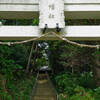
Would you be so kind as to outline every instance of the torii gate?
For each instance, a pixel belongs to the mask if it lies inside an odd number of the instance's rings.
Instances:
[[[100,0],[0,0],[0,19],[31,19],[36,18],[40,20],[39,26],[0,26],[0,40],[24,40],[39,37],[43,34],[41,34],[41,30],[47,23],[50,30],[56,28],[57,23],[59,26],[59,28],[62,28],[62,33],[61,35],[65,38],[67,38],[71,40],[100,40],[100,27],[99,25],[91,26],[87,25],[89,26],[65,26],[64,19],[64,18],[69,19],[100,19]],[[42,38],[44,40],[58,40],[60,39],[54,36],[47,36]]]

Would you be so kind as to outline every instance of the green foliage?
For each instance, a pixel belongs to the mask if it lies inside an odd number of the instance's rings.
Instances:
[[[90,92],[86,92],[86,90],[82,87],[77,87],[74,89],[75,93],[69,100],[95,100],[92,96]]]
[[[11,47],[6,46],[2,45],[4,46],[0,46],[0,99],[3,100],[13,100],[15,99],[13,97],[18,97],[17,94],[18,94],[20,98],[20,95],[22,99],[22,97],[27,99],[23,99],[25,100],[30,100],[28,99],[29,97],[29,93],[31,90],[34,82],[32,80],[33,80],[32,78],[30,79],[31,81],[29,83],[28,79],[23,78],[25,77],[24,74],[26,73],[23,73],[27,63],[28,55],[29,55],[28,52],[28,46],[26,45],[18,45]],[[4,90],[4,85],[7,91],[7,94]],[[22,87],[23,85],[23,87],[22,91],[18,88],[21,88]],[[17,84],[20,84],[20,87],[17,87]],[[3,83],[3,80],[5,80],[5,83]],[[24,93],[20,93],[20,92],[24,91],[22,92]],[[16,99],[15,100],[19,100],[20,99]],[[22,80],[23,82],[23,83],[21,82]]]
[[[65,70],[69,72],[78,73],[91,71],[92,64],[91,63],[93,62],[91,62],[93,58],[92,57],[92,53],[94,53],[94,52],[93,48],[92,50],[89,48],[80,48],[66,43],[62,41],[51,41],[53,42],[48,42],[50,54],[49,56],[50,66],[54,69],[54,73],[56,73],[56,74],[60,72]],[[83,43],[87,44],[89,42],[80,42],[79,40],[79,43]],[[72,68],[73,66],[73,70]]]
[[[38,19],[34,19],[32,25],[38,25],[39,24],[39,20]]]
[[[100,76],[97,72],[93,73],[95,72],[93,71],[97,71],[100,66],[100,50],[93,49],[87,48],[80,48],[66,43],[61,41],[51,41],[53,42],[48,42],[49,46],[50,54],[49,58],[50,64],[54,71],[54,78],[52,79],[54,83],[59,94],[59,100],[100,100],[99,91],[100,91],[97,87],[97,91],[95,91],[96,85],[94,80],[94,76],[92,75],[97,75],[99,78]],[[91,44],[100,44],[100,42],[77,41],[80,43]],[[80,94],[82,89],[83,92],[84,90],[84,94],[82,97]],[[76,92],[76,89],[80,90],[78,91],[80,92]],[[97,69],[95,70],[94,69],[96,68],[93,68],[97,66]],[[100,83],[98,79],[97,77],[98,84],[99,83]],[[61,73],[61,71],[63,72],[65,73]],[[99,73],[99,70],[98,72]]]
[[[96,58],[94,59],[100,60],[100,49],[98,50],[96,50],[92,55]]]
[[[3,100],[13,100],[11,95],[9,95],[9,94],[2,91],[0,91],[0,99]]]
[[[84,72],[86,73],[82,73],[79,78],[79,85],[84,87],[85,88],[95,88],[95,86],[92,72]]]
[[[61,95],[59,95],[59,100],[95,100],[91,93],[91,91],[86,91],[83,87],[79,87],[79,86],[74,89],[74,94],[72,96],[68,96],[67,94],[67,96],[63,94]]]
[[[0,46],[0,72],[4,77],[5,75],[6,79],[10,79],[8,78],[12,79],[14,77],[21,77],[23,72],[23,69],[26,67],[28,56],[29,55],[27,46],[23,45],[17,45],[12,47],[4,46]]]
[[[60,73],[55,76],[55,80],[54,78],[53,81],[56,85],[55,85],[59,94],[59,100],[100,100],[100,87],[96,88],[95,89],[95,84],[93,82],[93,76],[91,72],[90,73],[88,72],[83,73],[79,75],[80,74],[75,74],[69,73],[63,72],[65,73]]]
[[[26,78],[22,79],[21,80],[17,81],[17,83],[15,82],[13,83],[14,84],[14,86],[16,85],[16,87],[14,88],[14,87],[10,88],[10,92],[14,94],[12,94],[14,96],[14,98],[16,98],[15,100],[17,100],[17,97],[18,99],[21,98],[21,100],[29,100],[32,89],[33,86],[35,81],[35,77],[31,76],[28,77],[26,76]],[[18,98],[18,97],[20,97]],[[18,84],[19,83],[19,84]]]
[[[94,97],[97,99],[95,100],[100,100],[100,87],[96,87],[98,88],[94,89]]]
[[[35,81],[35,77],[37,76],[25,76],[25,77],[19,80],[11,80],[13,81],[9,80],[8,80],[6,85],[8,92],[7,93],[3,92],[2,88],[1,90],[0,88],[0,100],[29,100],[30,99],[30,95]]]
[[[78,82],[76,78],[71,74],[70,75],[66,73],[67,74],[60,74],[55,78],[56,82],[57,85],[55,86],[59,87],[59,92],[63,92],[67,94],[72,95],[74,91],[74,89],[77,85]],[[74,83],[74,84],[73,85],[73,83]]]
[[[81,86],[85,88],[93,88],[94,84],[93,83],[93,76],[91,74],[93,73],[83,73],[79,75],[70,73],[60,73],[62,74],[58,74],[55,79],[56,83],[56,86],[59,87],[59,89],[58,87],[59,92],[63,92],[70,95],[74,94],[74,90],[77,86]]]

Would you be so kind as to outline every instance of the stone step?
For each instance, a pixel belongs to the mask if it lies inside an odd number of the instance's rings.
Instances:
[[[37,87],[40,88],[52,88],[50,84],[37,84]]]
[[[47,99],[49,98],[40,98],[38,99],[32,99],[35,100],[57,100],[53,98],[51,98]]]
[[[41,81],[38,81],[37,83],[37,87],[40,88],[46,88],[44,87],[52,88],[49,82],[45,80]]]
[[[37,84],[49,84],[49,82],[46,78],[45,80],[41,79],[43,80],[39,80],[38,79]]]
[[[44,88],[37,88],[36,91],[45,92],[53,92],[53,89],[51,88],[46,87]]]
[[[47,96],[49,95],[45,96],[47,95],[43,96],[37,95],[39,96],[35,96],[34,95],[33,100],[56,100],[56,97],[54,96]]]
[[[54,95],[54,92],[50,90],[49,91],[46,91],[46,89],[40,90],[40,91],[38,90],[35,91],[35,95]],[[44,91],[45,90],[45,91]]]

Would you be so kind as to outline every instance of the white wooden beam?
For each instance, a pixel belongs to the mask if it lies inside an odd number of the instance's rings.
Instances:
[[[0,40],[23,40],[33,38],[40,36],[40,32],[39,27],[35,26],[34,27],[32,26],[0,26]]]
[[[96,4],[100,3],[100,0],[64,0],[65,2],[65,4]]]
[[[40,32],[39,27],[37,26],[0,26],[0,40],[25,40],[38,37],[42,35]],[[100,26],[66,26],[65,29],[62,30],[62,34],[63,32],[62,36],[71,40],[100,40]],[[60,39],[52,35],[48,36],[50,35],[47,36],[40,39],[41,40],[58,40]]]
[[[39,18],[39,0],[0,0],[0,18],[9,19],[28,19]],[[92,18],[100,19],[100,0],[65,0],[65,17],[68,19],[90,19],[88,18],[94,19]]]
[[[100,26],[96,25],[97,26],[66,26],[63,31],[63,36],[71,40],[100,40]]]
[[[35,4],[39,4],[39,0],[0,0],[0,3],[3,4],[32,4],[30,5]]]

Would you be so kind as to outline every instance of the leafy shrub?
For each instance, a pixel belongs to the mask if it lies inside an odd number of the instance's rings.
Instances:
[[[85,72],[81,74],[79,78],[79,85],[84,87],[85,88],[94,88],[95,85],[94,85],[92,72]]]
[[[94,97],[96,100],[100,100],[100,87],[99,87],[95,89],[94,90]]]
[[[56,83],[59,90],[59,92],[63,92],[67,94],[72,95],[74,91],[73,91],[76,86],[78,85],[78,81],[77,80],[73,75],[74,74],[60,74],[56,77],[55,81],[56,79]],[[74,78],[73,79],[73,77],[74,77]]]
[[[79,87],[79,86],[74,89],[74,94],[71,96],[67,96],[63,94],[60,94],[59,96],[59,100],[96,100],[98,99],[94,99],[94,98],[91,93],[90,91],[86,91],[83,87]]]
[[[60,73],[54,77],[56,78],[52,80],[54,81],[53,82],[57,85],[55,85],[58,91],[59,95],[59,100],[100,100],[100,87],[99,87],[95,89],[94,90],[95,86],[93,82],[93,76],[91,72],[86,72],[84,73],[83,73],[79,75],[68,73]]]
[[[82,87],[78,87],[74,89],[75,93],[69,100],[95,100],[92,96],[90,92],[86,92],[84,88]]]
[[[9,95],[9,94],[2,91],[0,91],[0,100],[13,100],[11,95]]]

